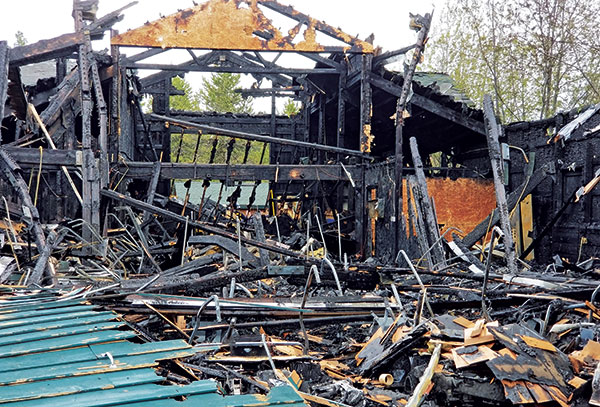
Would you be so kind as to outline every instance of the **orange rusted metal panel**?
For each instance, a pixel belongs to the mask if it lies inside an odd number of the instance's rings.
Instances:
[[[496,206],[496,202],[493,182],[491,180],[464,178],[454,180],[447,178],[427,178],[428,191],[435,203],[438,221],[441,226],[441,234],[450,227],[460,228],[467,235],[492,212]],[[406,201],[404,199],[404,215],[408,216]],[[445,238],[452,240],[451,232]],[[406,186],[404,190],[406,194]]]
[[[330,52],[339,51],[373,53],[373,46],[366,42],[360,41],[315,19],[309,18],[301,21],[285,35],[278,29],[273,24],[258,7],[259,0],[210,0],[193,8],[187,9],[116,36],[111,41],[112,45],[169,48],[211,49],[216,50],[288,51],[307,52]],[[346,46],[327,46],[316,42],[316,31],[325,28],[339,39],[353,40]],[[267,7],[279,6],[286,10],[285,6],[273,1]],[[302,32],[303,39],[299,41],[295,38]]]

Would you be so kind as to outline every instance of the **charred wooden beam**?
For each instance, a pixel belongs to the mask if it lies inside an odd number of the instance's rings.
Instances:
[[[8,55],[9,51],[7,41],[0,41],[0,145],[2,142],[2,131],[1,122],[4,117],[4,107],[6,102],[8,89],[8,77],[9,59]]]
[[[45,125],[49,126],[60,118],[64,107],[68,100],[73,100],[79,96],[80,75],[78,67],[67,75],[63,81],[58,87],[59,89],[56,95],[53,97],[48,106],[40,115],[42,121]]]
[[[14,48],[10,50],[10,62],[11,66],[20,66],[68,56],[77,51],[80,46],[84,44],[88,35],[94,40],[103,38],[103,33],[122,18],[121,12],[137,3],[133,2],[99,19],[86,27],[86,31],[79,31],[72,33],[66,34],[50,39],[38,41],[36,43]]]
[[[307,148],[311,148],[316,150],[325,151],[347,155],[368,158],[366,154],[360,151],[353,150],[331,146],[322,145],[300,141],[283,139],[267,136],[229,130],[203,125],[181,120],[171,117],[163,116],[155,114],[150,114],[152,118],[173,124],[185,128],[200,130],[208,134],[224,136],[248,140],[285,145]]]
[[[485,135],[485,127],[483,123],[467,116],[463,114],[421,95],[414,93],[411,98],[411,103],[421,108],[462,126],[481,135]],[[383,78],[379,75],[375,73],[370,73],[370,80],[371,84],[382,90],[383,90],[394,96],[400,97],[402,93],[402,87],[394,83]]]
[[[39,213],[30,196],[28,186],[22,176],[22,171],[18,165],[4,148],[0,148],[0,170],[3,176],[7,179],[18,195],[24,207],[28,208],[30,215],[31,227],[37,247],[38,253],[42,254],[43,249],[46,245],[46,240],[39,218]],[[30,279],[31,283],[41,283],[42,274],[38,275],[32,275]]]
[[[293,7],[284,5],[274,0],[259,0],[258,2],[262,5],[299,22],[304,23],[333,38],[351,45],[353,47],[347,47],[344,52],[373,53],[373,45],[367,42],[363,41],[356,37],[353,37],[336,28],[300,12],[296,11]]]
[[[335,75],[339,74],[339,70],[334,68],[322,68],[302,69],[275,67],[269,68],[249,66],[245,67],[221,66],[204,66],[190,65],[184,68],[180,65],[143,63],[130,63],[125,66],[131,69],[142,69],[168,71],[203,72],[220,72],[233,73],[256,74],[279,74],[295,76],[315,74],[326,75]]]
[[[419,193],[415,198],[421,201],[422,212],[416,216],[423,217],[426,224],[426,235],[429,247],[432,247],[432,259],[434,263],[442,267],[446,266],[444,251],[440,237],[439,228],[432,203],[428,191],[426,179],[421,158],[419,153],[416,138],[410,137],[410,145],[416,177],[415,178],[417,183],[415,190]],[[433,263],[428,266],[432,267]]]
[[[417,47],[417,43],[406,47],[401,48],[397,50],[391,51],[386,52],[374,57],[373,61],[373,65],[375,69],[382,66],[396,61],[399,56],[403,56],[405,54],[409,51]]]
[[[238,235],[214,226],[199,222],[191,221],[184,216],[176,214],[172,212],[118,193],[112,190],[102,189],[101,195],[110,199],[129,205],[134,208],[144,211],[183,223],[188,223],[189,227],[198,229],[204,232],[226,237],[233,240],[239,239]],[[303,254],[277,246],[247,238],[242,235],[241,240],[243,243],[295,258],[302,258]]]
[[[10,50],[10,63],[14,66],[20,66],[68,56],[77,51],[79,46],[84,43],[86,35],[82,32],[76,32],[62,35],[51,39],[39,41],[33,44],[17,47]]]
[[[424,23],[419,31],[416,48],[410,63],[404,74],[404,82],[397,100],[395,130],[395,185],[394,198],[395,202],[394,225],[394,229],[396,233],[396,242],[395,251],[400,250],[405,234],[405,224],[402,213],[403,204],[402,185],[404,161],[403,154],[403,147],[404,143],[403,138],[404,114],[407,104],[409,92],[412,88],[412,79],[424,49],[431,22],[431,15],[428,13],[424,19]],[[422,174],[422,165],[415,140],[411,147],[413,151],[413,157],[416,157],[420,165],[420,170]],[[427,202],[425,209],[427,216],[431,216],[431,206],[428,194],[424,198]],[[441,259],[437,248],[433,250],[432,257],[443,262],[443,249]],[[424,173],[421,178],[417,173],[419,185],[425,183],[425,191],[421,191],[426,193],[426,184],[424,180]],[[431,236],[426,239],[432,244]],[[439,230],[436,225],[437,235],[439,235]]]
[[[501,150],[499,140],[501,128],[497,123],[491,98],[489,95],[484,95],[483,107],[487,133],[488,143],[488,147],[493,175],[496,194],[497,207],[500,220],[501,228],[504,234],[504,238],[505,253],[508,269],[511,274],[515,274],[518,272],[510,219],[505,187],[503,180],[503,163]],[[489,256],[493,255],[490,250]]]
[[[71,168],[81,165],[82,160],[82,155],[80,151],[72,150],[55,150],[45,149],[41,155],[39,149],[15,147],[3,147],[20,167],[25,168],[39,167],[41,158],[44,169],[59,170],[62,165]]]
[[[226,181],[238,181],[242,180],[251,181],[264,180],[284,182],[291,181],[348,181],[348,176],[341,166],[337,165],[252,165],[204,164],[170,163],[162,163],[160,173],[161,179],[191,179],[202,180],[206,179]],[[153,163],[137,162],[126,162],[121,164],[119,169],[129,177],[151,179],[153,172]],[[362,169],[358,166],[345,166],[354,180],[361,177]]]

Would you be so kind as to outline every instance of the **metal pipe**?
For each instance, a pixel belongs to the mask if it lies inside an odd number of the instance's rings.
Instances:
[[[425,303],[432,317],[436,316],[435,315],[429,303],[427,296],[427,291],[422,281],[410,259],[404,250],[400,250],[396,258],[396,264],[398,264],[398,259],[401,253],[404,258],[420,286],[423,293]]]
[[[449,231],[454,230],[464,235],[463,231],[455,227],[449,227],[434,243],[430,246],[426,252],[422,254],[421,258],[417,261],[417,268],[421,262],[424,258],[446,235]]]
[[[324,263],[328,265],[332,271],[338,290],[339,296],[344,296],[343,292],[337,272],[334,266],[330,260],[326,257],[324,257],[321,263],[321,271],[322,273],[323,263]]]
[[[487,306],[485,300],[487,285],[491,263],[492,254],[495,244],[495,235],[503,238],[504,234],[498,226],[494,226],[492,230],[488,256],[486,262],[486,266],[482,288],[481,298],[482,306],[482,313],[486,321],[490,322],[491,318],[487,310]]]
[[[312,283],[313,275],[318,285],[321,281],[319,271],[316,265],[312,265],[309,271],[303,295],[302,303],[300,308],[301,310],[299,313],[299,321],[304,337],[304,355],[308,355],[309,345],[309,341],[307,332],[304,323],[303,313],[302,311],[305,307],[308,295],[308,291]]]
[[[341,214],[337,213],[337,217],[338,233],[338,247],[339,251],[338,255],[341,260],[343,257],[342,252],[342,248],[341,229],[340,215]]]
[[[320,220],[317,214],[315,213],[314,217],[315,216],[320,234],[322,240],[324,252],[324,257],[327,256],[327,252],[328,252],[325,241],[323,230],[321,225]]]
[[[277,374],[276,367],[273,360],[270,350],[266,342],[265,334],[263,334],[261,335],[262,343],[264,348],[272,368],[272,369],[276,376],[277,378]]]
[[[204,302],[199,309],[196,315],[196,319],[193,330],[188,343],[191,344],[193,340],[198,329],[201,314],[208,305],[209,304],[214,301],[215,303],[216,316],[217,322],[221,322],[221,312],[219,303],[219,299],[217,295],[213,295]]]

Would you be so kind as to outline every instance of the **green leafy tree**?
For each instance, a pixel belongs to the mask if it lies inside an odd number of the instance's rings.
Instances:
[[[14,45],[15,47],[19,46],[23,46],[28,44],[28,40],[25,37],[23,32],[19,30],[15,34],[15,41]]]
[[[477,103],[481,103],[484,93],[493,95],[498,112],[504,122],[539,119],[552,116],[559,111],[571,109],[600,101],[600,66],[597,62],[600,56],[600,41],[596,34],[600,3],[578,0],[448,0],[439,21],[435,22],[431,40],[427,46],[426,69],[448,73],[468,96]]]
[[[245,99],[236,91],[240,86],[240,75],[225,73],[218,73],[204,79],[202,88],[196,92],[188,82],[178,77],[173,78],[173,86],[177,89],[183,91],[184,95],[171,96],[170,103],[171,109],[183,111],[208,111],[222,113],[253,113],[252,98]],[[172,136],[171,141],[171,160],[181,162],[194,162],[194,156],[199,163],[209,163],[215,140],[217,141],[213,163],[225,163],[231,138],[186,133]],[[254,142],[249,145],[247,164],[256,164],[263,163],[268,163],[269,152],[268,148],[263,152],[263,143]],[[234,144],[229,163],[234,164],[240,164],[244,162],[247,145],[246,141],[237,139]],[[198,150],[196,153],[196,145],[198,145]],[[200,136],[200,143],[197,142]]]
[[[203,79],[203,85],[198,93],[198,97],[202,104],[202,107],[207,111],[223,113],[253,113],[253,98],[245,98],[234,90],[240,88],[240,83],[241,75],[230,73],[217,73]]]
[[[300,104],[296,103],[293,99],[289,98],[286,102],[283,109],[283,114],[287,115],[285,116],[291,117],[297,115],[300,111]]]
[[[184,95],[175,95],[170,97],[170,106],[172,110],[187,111],[200,111],[200,98],[198,92],[194,92],[192,85],[183,78],[177,76],[172,79],[172,86],[176,89],[184,92]]]

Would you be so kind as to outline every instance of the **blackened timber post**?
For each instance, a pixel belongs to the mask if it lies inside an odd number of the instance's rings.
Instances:
[[[339,149],[345,147],[345,137],[346,125],[345,121],[346,107],[346,102],[344,96],[347,84],[347,64],[344,59],[341,63],[341,71],[338,83],[338,95],[337,116],[336,145]],[[337,209],[340,214],[343,211],[344,195],[344,183],[339,183],[337,190]],[[343,158],[342,155],[338,154],[336,159],[340,162]]]
[[[492,100],[490,96],[485,94],[483,102],[484,117],[488,142],[488,148],[494,180],[497,204],[501,227],[504,237],[505,253],[508,269],[511,274],[516,274],[518,270],[516,262],[516,257],[507,201],[505,186],[503,182],[503,162],[499,140],[501,129],[496,120]],[[491,244],[488,256],[492,256],[492,250],[493,244]]]
[[[372,69],[372,62],[373,56],[368,54],[364,54],[360,56],[361,64],[361,88],[360,111],[360,151],[369,154],[371,151],[373,137],[371,131],[372,107],[373,107],[372,92],[372,88],[369,79],[369,75]],[[365,253],[365,228],[367,215],[366,212],[366,202],[367,196],[366,185],[363,171],[361,179],[357,186],[355,193],[356,198],[355,205],[355,238],[359,245],[361,258]]]
[[[84,42],[79,48],[79,64],[81,101],[83,162],[82,171],[82,193],[83,201],[82,216],[85,223],[82,230],[82,236],[86,241],[92,243],[100,231],[100,174],[99,167],[94,155],[92,143],[91,118],[93,105],[90,78],[91,69],[90,58],[93,58],[90,35],[87,31]],[[75,30],[79,32],[85,29],[82,2],[74,0],[73,5],[74,12]]]
[[[403,85],[401,93],[397,103],[396,115],[395,154],[395,212],[393,220],[395,224],[396,238],[396,244],[395,251],[398,252],[401,248],[401,242],[405,241],[406,234],[403,219],[403,198],[402,193],[404,160],[403,153],[403,137],[404,115],[406,108],[409,94],[412,87],[412,81],[417,65],[420,61],[422,53],[424,49],[431,23],[432,15],[427,13],[420,21],[416,22],[419,29],[416,46],[409,66],[405,71]],[[413,25],[413,21],[411,21],[411,28]]]
[[[432,247],[431,252],[432,262],[443,268],[446,265],[443,244],[440,238],[439,227],[437,223],[433,206],[429,194],[421,157],[418,148],[417,142],[415,137],[410,137],[410,144],[411,152],[415,173],[416,187],[412,191],[417,191],[419,196],[415,196],[415,200],[420,200],[422,211],[416,216],[422,216],[425,222],[426,227],[425,232],[425,237],[428,243],[428,247]],[[428,265],[431,268],[433,264]]]
[[[325,97],[323,94],[319,94],[318,120],[318,128],[317,143],[321,145],[326,145],[325,115]],[[319,150],[317,154],[318,158],[317,163],[324,163],[327,159],[327,154]]]
[[[120,106],[119,100],[121,92],[120,87],[121,82],[120,77],[119,58],[120,60],[119,46],[111,46],[111,53],[113,74],[111,94],[110,113],[110,125],[111,131],[110,133],[107,147],[111,162],[116,161],[119,150],[118,148],[120,129],[120,122],[119,118]],[[114,30],[111,30],[111,37],[118,35],[118,31]]]
[[[372,55],[363,54],[361,57],[361,89],[360,112],[360,130],[361,134],[360,143],[360,148],[363,153],[371,153],[371,145],[373,137],[371,133],[372,106],[372,88],[369,79],[369,73],[371,72],[372,64]]]
[[[8,45],[6,41],[0,41],[0,125],[4,115],[4,107],[7,96],[8,84],[8,72],[9,66]],[[0,145],[2,142],[2,126],[0,126]]]

